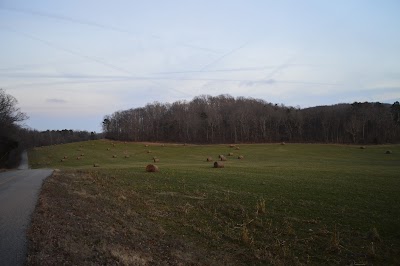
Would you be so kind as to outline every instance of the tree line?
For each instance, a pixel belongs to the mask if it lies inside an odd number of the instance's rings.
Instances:
[[[337,143],[369,144],[396,143],[400,141],[400,105],[398,101],[391,105],[377,102],[355,102],[351,104],[339,104],[328,106],[318,106],[304,109],[270,103],[260,99],[240,97],[235,98],[229,95],[220,95],[215,97],[207,95],[201,95],[190,101],[178,101],[171,103],[163,103],[155,102],[139,108],[117,111],[104,117],[102,127],[106,138],[115,140],[194,143],[265,143],[274,142]]]
[[[99,138],[99,135],[94,132],[67,130],[55,130],[39,131],[22,127],[21,123],[29,117],[17,107],[18,102],[16,98],[0,89],[0,168],[7,167],[14,167],[19,164],[20,155],[23,150],[28,148],[73,142],[90,140]]]

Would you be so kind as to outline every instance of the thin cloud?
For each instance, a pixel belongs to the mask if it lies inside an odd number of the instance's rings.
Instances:
[[[276,80],[272,79],[269,79],[267,80],[248,81],[244,81],[239,84],[242,86],[247,86],[264,85],[272,85],[276,83]]]
[[[140,35],[149,38],[157,40],[165,40],[160,36],[152,34],[145,34],[131,31],[113,26],[86,20],[71,17],[57,14],[38,11],[25,8],[19,8],[3,6],[0,6],[0,9],[5,10],[10,12],[14,12],[43,17],[59,20],[66,21],[72,23],[94,27],[100,28],[102,29],[130,35],[136,36]],[[219,52],[212,49],[206,47],[202,47],[182,42],[175,45],[195,50],[198,50],[210,53],[214,53],[218,54]]]
[[[63,99],[53,98],[49,98],[51,99],[46,99],[46,103],[52,103],[59,104],[63,104],[67,103],[67,101]]]

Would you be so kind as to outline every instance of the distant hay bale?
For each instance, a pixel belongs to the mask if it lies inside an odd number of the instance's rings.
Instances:
[[[145,147],[146,147],[150,146],[146,144]]]
[[[224,168],[224,164],[222,162],[218,161],[217,161],[215,162],[214,163],[214,168]]]
[[[229,156],[233,156],[234,154],[232,152],[227,155]]]
[[[66,161],[66,159],[62,159],[59,161],[64,162]]]
[[[82,158],[78,156],[76,159],[79,160]]]
[[[220,158],[224,156],[225,155],[220,155],[222,154],[218,155],[218,158]]]
[[[226,157],[223,155],[220,157],[220,161],[227,161]]]
[[[285,145],[286,143],[285,142],[281,142],[281,145]]]
[[[129,155],[125,155],[124,158],[129,158],[130,156]]]
[[[392,154],[392,151],[390,150],[388,150],[384,153],[388,154]]]
[[[240,148],[239,147],[235,147],[235,150],[240,150]]]
[[[107,148],[107,151],[110,151],[110,148]]]
[[[366,149],[366,146],[361,146],[360,149]]]
[[[97,163],[95,163],[94,162],[93,167],[99,167],[101,166]]]
[[[165,147],[165,144],[162,144],[161,147]]]
[[[117,158],[117,155],[112,155],[112,158]]]
[[[211,162],[213,160],[212,157],[207,157],[206,161],[209,162]]]
[[[63,159],[68,159],[68,156],[64,156]]]
[[[147,150],[147,153],[151,153],[151,151],[149,150]]]
[[[159,159],[158,158],[154,158],[153,161],[154,163],[159,162]]]
[[[146,166],[146,172],[158,172],[159,170],[159,169],[156,165],[152,164],[150,164]]]
[[[230,144],[229,146],[230,148],[234,148],[236,146],[234,144]]]
[[[79,155],[83,157],[84,155],[84,153],[81,153],[83,154]]]
[[[243,155],[239,155],[238,158],[239,159],[244,159],[244,156]]]

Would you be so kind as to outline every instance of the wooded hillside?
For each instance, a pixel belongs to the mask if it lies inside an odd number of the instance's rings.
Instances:
[[[214,97],[206,95],[200,95],[189,102],[179,101],[172,103],[152,103],[140,108],[118,111],[104,117],[103,128],[106,138],[117,140],[201,143],[249,143],[272,142],[308,142],[331,143],[359,143],[372,144],[400,142],[400,105],[397,101],[392,105],[388,104],[363,102],[365,103],[341,104],[329,106],[320,106],[302,109],[269,103],[260,99],[247,98],[241,97],[235,98],[229,95],[221,95]]]

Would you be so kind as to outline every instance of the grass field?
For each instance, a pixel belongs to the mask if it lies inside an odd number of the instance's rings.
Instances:
[[[364,150],[357,146],[309,144],[261,144],[237,145],[238,150],[227,145],[191,145],[128,143],[101,140],[37,148],[29,152],[31,168],[61,168],[44,185],[29,234],[31,243],[27,264],[57,264],[62,263],[83,264],[157,264],[238,265],[267,264],[271,265],[332,264],[346,265],[353,264],[400,265],[400,145],[367,146]],[[220,153],[227,157],[224,168],[213,168],[213,162],[205,162],[210,155],[216,161]],[[145,166],[152,162],[153,157],[159,158],[157,173],[145,173]],[[236,159],[243,154],[244,160]]]

